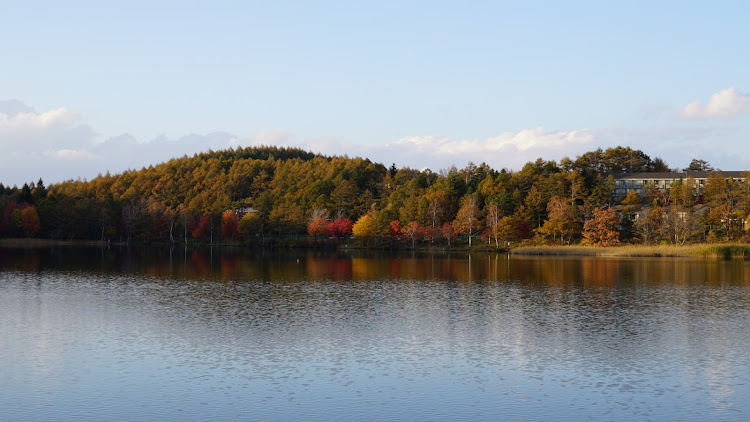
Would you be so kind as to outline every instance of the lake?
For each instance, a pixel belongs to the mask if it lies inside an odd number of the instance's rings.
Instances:
[[[747,420],[750,416],[750,262],[670,258],[515,257],[502,254],[455,254],[289,251],[275,253],[240,249],[100,248],[72,247],[0,250],[0,420],[118,421],[123,420],[444,420],[697,420]]]

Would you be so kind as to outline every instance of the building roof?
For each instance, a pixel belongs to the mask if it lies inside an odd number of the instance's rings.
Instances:
[[[616,179],[685,179],[689,178],[698,179],[707,179],[714,171],[686,171],[684,172],[650,172],[628,173],[612,173],[611,175]],[[715,171],[721,173],[724,177],[739,178],[744,178],[743,174],[746,171]]]

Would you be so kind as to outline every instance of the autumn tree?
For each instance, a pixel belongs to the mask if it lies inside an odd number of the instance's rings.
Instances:
[[[602,178],[602,175],[598,174],[594,180],[594,184],[590,194],[584,201],[586,207],[590,209],[598,208],[602,208],[606,205],[611,205],[612,198],[615,184],[615,180],[611,174],[605,178]]]
[[[390,222],[389,227],[389,236],[393,238],[399,237],[402,235],[402,231],[401,224],[399,220],[394,220]]]
[[[498,222],[494,230],[494,235],[501,240],[504,245],[510,241],[516,239],[516,231],[517,219],[511,216],[503,216]]]
[[[449,207],[449,198],[446,192],[440,189],[433,189],[423,197],[420,203],[420,214],[425,215],[428,223],[433,229],[440,226],[444,215]]]
[[[412,249],[414,249],[416,240],[422,237],[424,231],[424,227],[420,223],[416,221],[412,221],[403,229],[403,233],[406,237],[410,239],[412,244]]]
[[[490,234],[495,238],[496,248],[499,247],[498,236],[498,226],[499,222],[502,217],[501,211],[497,204],[493,203],[486,209],[486,227],[490,230]]]
[[[21,210],[21,215],[22,227],[24,232],[27,237],[31,237],[37,234],[41,228],[41,225],[39,217],[35,207],[30,206]]]
[[[211,220],[210,216],[202,215],[195,221],[194,226],[191,231],[192,237],[196,239],[204,239],[210,236],[211,230]]]
[[[468,237],[468,245],[471,246],[472,240],[472,236],[477,232],[480,227],[480,213],[479,202],[476,194],[472,194],[465,197],[453,223],[453,227],[457,233],[463,234]]]
[[[441,234],[443,238],[447,241],[449,247],[451,244],[451,240],[455,238],[456,234],[455,230],[452,224],[448,222],[445,222],[442,227],[441,230]]]
[[[307,227],[308,234],[312,236],[325,236],[329,235],[328,225],[328,221],[324,217],[320,216],[315,216],[311,218],[311,219]]]
[[[353,224],[351,220],[347,218],[342,217],[338,217],[338,218],[330,222],[327,227],[327,232],[335,238],[346,237],[352,235]]]
[[[593,211],[592,218],[585,222],[583,229],[583,233],[584,243],[595,246],[613,246],[619,243],[619,236],[618,227],[620,222],[614,209],[610,208],[604,209],[598,208]]]
[[[333,207],[333,211],[339,211],[345,216],[350,216],[357,203],[357,190],[355,184],[351,181],[344,179],[342,179],[337,182],[335,187],[331,194],[331,200]]]
[[[269,230],[270,217],[273,210],[274,204],[273,195],[269,192],[265,190],[258,198],[256,206],[257,214],[260,221],[260,225],[261,235],[264,239],[266,234]]]
[[[660,231],[663,221],[663,216],[664,212],[663,208],[654,201],[652,205],[645,214],[636,220],[634,225],[637,232],[643,240],[644,243],[648,245]]]
[[[691,177],[686,180],[680,179],[673,182],[668,193],[670,205],[679,207],[679,208],[683,209],[691,207],[695,202],[693,189],[694,181]]]
[[[353,221],[348,218],[344,218],[336,221],[338,221],[338,224],[340,233],[344,236],[351,236],[353,233]]]
[[[222,213],[222,218],[221,233],[224,237],[228,237],[233,240],[238,233],[238,227],[239,219],[233,210],[227,210]]]
[[[630,190],[622,201],[622,205],[625,205],[624,210],[629,213],[635,212],[639,207],[641,203],[641,199],[635,191],[636,190]]]
[[[663,238],[674,244],[684,244],[696,229],[697,225],[697,221],[690,207],[681,207],[677,205],[672,205],[662,216],[662,220],[660,228],[660,233]]]
[[[543,225],[538,231],[542,236],[556,243],[570,243],[573,237],[580,232],[580,218],[578,212],[577,207],[566,200],[558,196],[553,196],[550,200],[547,206],[547,210],[548,218]]]
[[[742,212],[746,216],[750,216],[750,171],[745,171],[741,173],[742,179],[738,181],[739,186],[738,187],[738,205]],[[750,225],[746,225],[746,230],[750,230]]]
[[[352,228],[353,235],[357,237],[368,238],[376,237],[380,235],[377,226],[377,218],[372,212],[368,212],[368,213],[359,218]]]
[[[246,213],[240,220],[238,224],[238,231],[244,239],[249,239],[257,235],[261,234],[262,227],[262,223],[259,217],[256,213]]]
[[[545,217],[547,201],[541,191],[537,187],[535,184],[530,189],[524,201],[525,218],[537,228],[542,226]]]
[[[744,218],[739,207],[743,194],[742,183],[731,178],[726,178],[722,173],[718,172],[711,172],[705,183],[705,195],[706,203],[710,208],[707,220],[711,229],[715,229],[717,233],[723,235],[727,241],[739,237],[741,230],[741,224]]]

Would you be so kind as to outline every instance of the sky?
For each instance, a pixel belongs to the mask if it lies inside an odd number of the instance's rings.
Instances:
[[[673,168],[683,168],[695,157],[724,170],[750,170],[750,24],[750,2],[634,1],[282,1],[12,1],[0,0],[0,183],[12,186],[43,179],[46,184],[139,168],[197,152],[256,145],[292,146],[329,155],[362,156],[387,165],[436,170],[473,163],[514,170],[537,158],[556,160],[618,145],[640,149],[653,158],[662,157]]]

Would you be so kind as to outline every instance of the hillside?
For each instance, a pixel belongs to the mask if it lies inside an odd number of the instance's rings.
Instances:
[[[639,151],[624,147],[593,151],[569,160],[528,162],[520,171],[496,170],[484,164],[439,171],[390,168],[363,158],[327,157],[292,148],[257,147],[208,152],[174,159],[158,165],[114,175],[107,174],[88,181],[70,181],[45,187],[42,181],[17,188],[0,187],[0,237],[31,237],[148,242],[181,242],[250,239],[260,236],[308,235],[344,236],[352,230],[359,237],[398,237],[410,241],[450,242],[457,235],[484,237],[495,244],[537,237],[541,242],[568,243],[584,239],[584,222],[600,217],[600,210],[611,209],[614,182],[609,173],[668,170],[666,164]],[[631,210],[671,206],[674,202],[667,192],[653,192],[649,198],[629,198]],[[614,229],[621,241],[657,239],[650,234],[646,239],[632,221],[621,220]],[[737,238],[744,234],[732,226],[712,228],[714,235]],[[732,212],[742,211],[744,220],[750,202],[738,197]],[[249,206],[255,211],[240,221],[236,211]],[[694,229],[696,240],[701,230]]]

